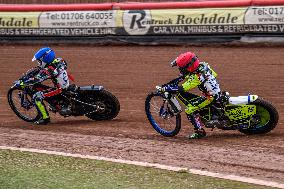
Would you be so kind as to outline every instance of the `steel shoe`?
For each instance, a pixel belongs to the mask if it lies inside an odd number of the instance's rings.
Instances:
[[[206,136],[206,133],[204,129],[198,129],[200,130],[195,130],[195,131],[191,136],[190,134],[189,139],[198,139],[202,138]]]
[[[34,122],[35,124],[40,125],[45,125],[49,123],[50,123],[50,118],[45,118],[47,119],[40,118],[39,120]]]

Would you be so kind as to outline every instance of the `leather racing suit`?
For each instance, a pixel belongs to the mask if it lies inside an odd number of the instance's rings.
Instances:
[[[217,76],[216,72],[212,69],[210,67],[207,63],[203,62],[200,62],[200,64],[198,68],[193,72],[188,74],[184,77],[185,82],[179,87],[179,91],[184,92],[188,91],[194,88],[198,87],[201,92],[202,92],[204,96],[202,96],[198,97],[193,100],[194,101],[193,106],[191,103],[187,103],[187,106],[185,110],[186,114],[190,115],[191,114],[197,110],[201,109],[207,106],[212,103],[212,102],[218,98],[221,91],[219,85],[219,84],[216,78]],[[184,99],[182,100],[186,100],[188,99]]]
[[[33,96],[34,102],[35,100],[36,107],[41,114],[42,118],[45,119],[49,118],[49,116],[48,112],[46,108],[42,102],[44,98],[49,97],[51,97],[59,94],[63,91],[61,90],[64,89],[68,88],[69,84],[69,80],[67,72],[67,63],[61,58],[55,58],[53,62],[43,69],[40,70],[38,74],[34,77],[24,82],[25,85],[33,85],[38,83],[42,83],[44,81],[48,79],[51,79],[53,84],[54,84],[54,88],[51,88],[47,90],[36,92]]]

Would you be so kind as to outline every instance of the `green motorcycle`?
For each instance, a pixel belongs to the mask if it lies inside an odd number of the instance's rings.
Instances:
[[[261,134],[268,133],[276,127],[279,117],[277,110],[272,104],[256,95],[251,95],[234,97],[230,97],[228,92],[222,92],[218,100],[207,107],[193,113],[199,115],[206,128],[210,128],[212,129],[216,128],[224,130],[237,130],[245,134],[251,135],[252,134]],[[182,106],[187,106],[189,103],[194,104],[198,95],[185,92],[166,92],[162,90],[164,85],[162,86],[156,86],[156,91],[149,94],[146,99],[145,104],[145,111],[148,119],[153,128],[159,133],[164,136],[171,137],[177,135],[181,128],[181,118]],[[177,80],[173,80],[165,85],[177,85]]]

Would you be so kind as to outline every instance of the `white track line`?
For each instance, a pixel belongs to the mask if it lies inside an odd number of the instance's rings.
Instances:
[[[5,150],[14,150],[26,152],[40,153],[43,154],[58,155],[63,156],[80,158],[97,160],[101,160],[110,162],[121,163],[125,164],[141,166],[146,167],[152,167],[165,170],[176,171],[186,171],[192,174],[194,174],[212,177],[217,178],[226,179],[236,181],[260,185],[284,189],[284,184],[280,183],[262,180],[245,177],[238,176],[234,175],[228,175],[220,173],[217,173],[199,170],[195,169],[191,169],[179,167],[169,166],[160,164],[143,162],[126,160],[121,159],[107,158],[108,157],[95,156],[76,154],[68,153],[53,151],[35,149],[27,148],[21,148],[4,146],[0,146],[0,149]]]

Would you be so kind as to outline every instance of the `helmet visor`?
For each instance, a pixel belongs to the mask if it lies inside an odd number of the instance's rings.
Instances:
[[[170,64],[172,68],[173,67],[177,66],[177,63],[175,59],[174,62],[173,60]]]
[[[39,67],[44,68],[46,64],[46,63],[41,60],[42,59],[38,59],[35,57],[33,57],[32,61],[36,61],[35,60],[37,61]]]
[[[44,68],[46,65],[46,63],[41,60],[37,60],[38,65],[42,68]]]
[[[189,73],[190,72],[186,69],[188,68],[183,68],[179,67],[179,70],[180,74],[185,75]]]
[[[32,59],[32,61],[33,63],[36,59],[35,55]]]

